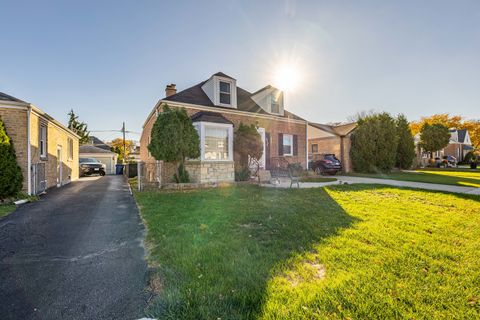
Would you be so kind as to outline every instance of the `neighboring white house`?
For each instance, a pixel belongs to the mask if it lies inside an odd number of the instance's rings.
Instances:
[[[90,145],[84,145],[79,147],[79,158],[94,158],[106,165],[106,174],[115,174],[115,165],[117,162],[117,154],[108,150],[98,147]]]

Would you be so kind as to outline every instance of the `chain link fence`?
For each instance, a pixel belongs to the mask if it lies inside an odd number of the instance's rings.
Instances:
[[[137,163],[137,187],[139,191],[151,188],[160,188],[162,185],[162,165],[163,165],[161,161],[149,162],[141,162],[141,161]]]

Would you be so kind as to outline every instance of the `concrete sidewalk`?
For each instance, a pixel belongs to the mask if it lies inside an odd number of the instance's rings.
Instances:
[[[349,176],[335,176],[337,181],[321,183],[309,182],[300,182],[300,188],[313,188],[324,187],[329,185],[348,184],[377,184],[388,185],[398,187],[405,187],[440,191],[458,193],[477,195],[480,195],[480,188],[438,184],[415,182],[386,179],[369,178]],[[264,186],[282,188],[290,188],[290,180],[281,180],[280,184],[270,185],[265,184]],[[295,184],[292,188],[296,188]]]

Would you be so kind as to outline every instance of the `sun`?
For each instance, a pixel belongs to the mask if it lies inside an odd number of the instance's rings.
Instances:
[[[299,69],[296,65],[292,64],[281,64],[276,67],[273,77],[274,86],[283,91],[294,91],[299,86],[301,78],[301,73]]]

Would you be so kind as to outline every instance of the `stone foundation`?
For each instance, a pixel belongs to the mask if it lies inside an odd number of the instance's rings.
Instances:
[[[229,182],[234,182],[234,161],[211,161],[207,162],[203,161],[189,161],[186,165],[186,169],[189,173],[192,182],[197,183]]]

